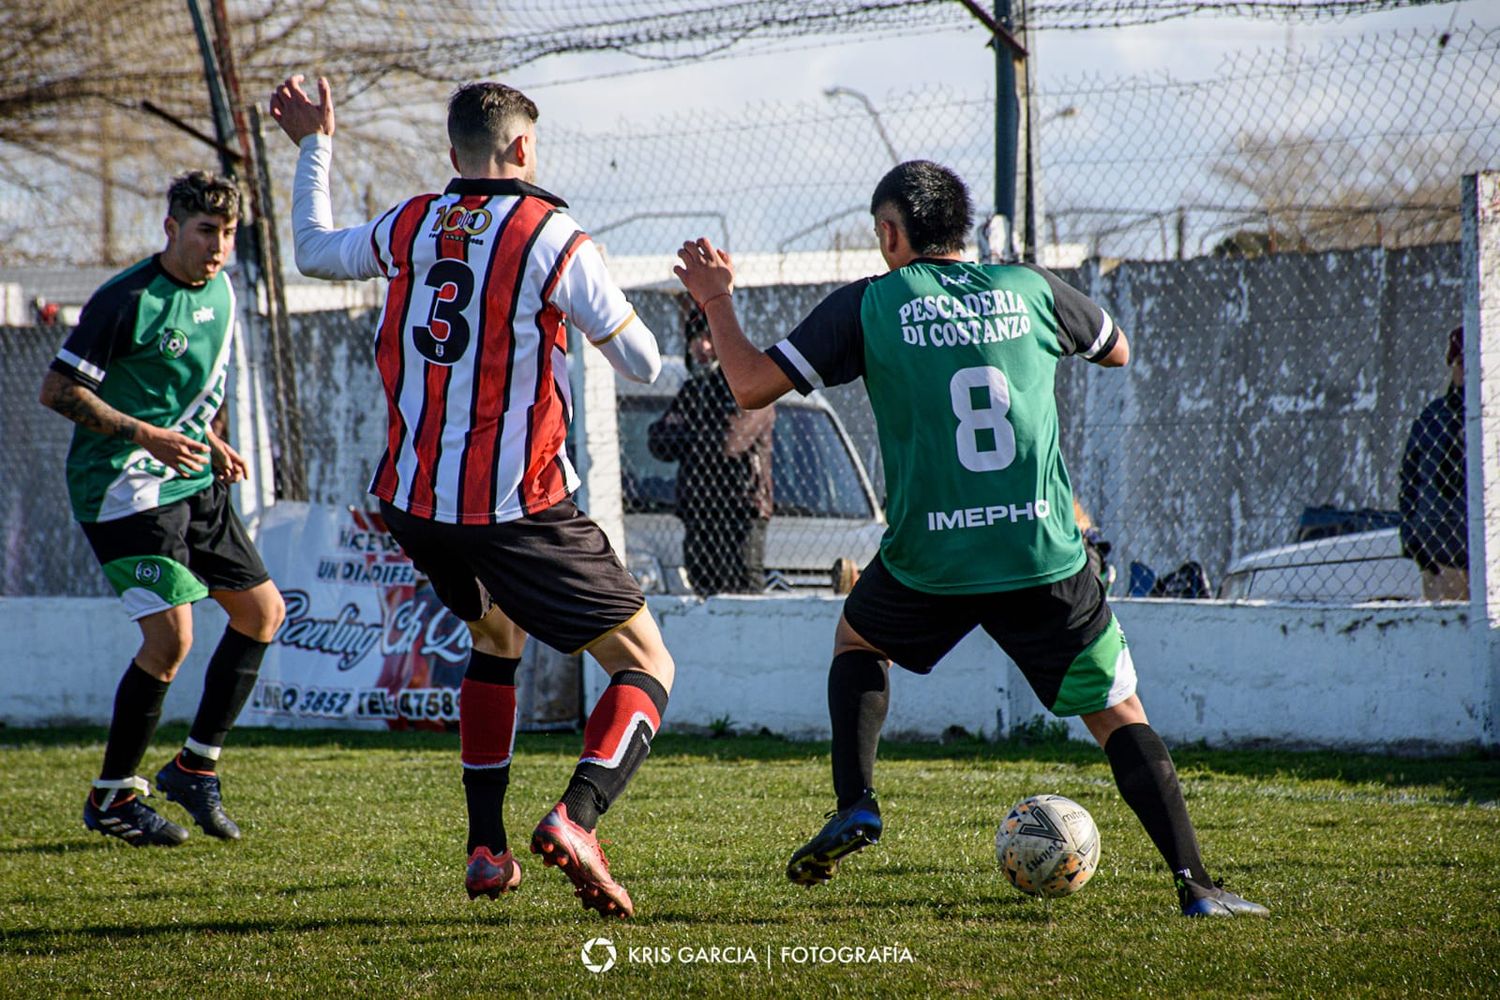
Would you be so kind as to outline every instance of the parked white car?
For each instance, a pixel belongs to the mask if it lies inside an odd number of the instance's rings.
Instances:
[[[831,406],[817,392],[806,398],[791,394],[778,402],[773,434],[772,472],[774,511],[767,528],[765,560],[768,592],[832,592],[835,560],[848,559],[861,569],[875,554],[886,523],[869,477],[849,437]],[[666,357],[660,377],[650,386],[616,378],[627,566],[647,593],[692,594],[682,559],[683,526],[674,513],[677,463],[657,460],[647,448],[647,428],[664,414],[687,376],[680,357]]]
[[[1375,601],[1422,601],[1421,573],[1413,560],[1402,555],[1398,528],[1332,536],[1255,552],[1232,562],[1219,588],[1219,598],[1332,603],[1359,603]]]

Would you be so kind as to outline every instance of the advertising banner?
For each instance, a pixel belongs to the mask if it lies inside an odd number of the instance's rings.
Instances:
[[[363,728],[456,728],[458,717],[458,689],[469,656],[470,638],[466,625],[444,607],[395,542],[376,513],[324,505],[282,502],[270,509],[262,520],[259,547],[286,604],[286,617],[263,666],[256,689],[240,720],[243,725],[310,726],[348,725]]]

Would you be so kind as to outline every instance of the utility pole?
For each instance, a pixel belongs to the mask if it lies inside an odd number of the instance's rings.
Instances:
[[[996,71],[994,214],[981,231],[982,250],[990,261],[1015,260],[1016,212],[1016,184],[1020,113],[1016,75],[1016,61],[1026,59],[1027,49],[1013,34],[1013,0],[995,0],[993,16],[974,0],[960,0],[967,10],[990,30],[992,37],[989,44],[995,51]]]
[[[186,0],[202,57],[215,135],[213,144],[219,153],[222,172],[248,189],[250,210],[238,233],[236,257],[242,269],[248,296],[245,318],[264,317],[274,396],[271,402],[281,454],[272,472],[269,442],[257,449],[264,455],[256,488],[262,502],[272,503],[278,490],[284,499],[307,499],[305,472],[301,446],[300,412],[287,346],[290,338],[269,205],[268,177],[257,166],[257,158],[241,103],[224,0],[211,0],[214,32],[211,38],[199,0]],[[247,438],[264,438],[263,406],[255,406],[253,412],[237,412],[234,418]],[[251,406],[251,400],[236,394],[242,410]],[[247,364],[256,365],[255,352],[245,351]],[[254,394],[251,379],[245,381],[246,395]],[[252,334],[247,322],[245,334]]]

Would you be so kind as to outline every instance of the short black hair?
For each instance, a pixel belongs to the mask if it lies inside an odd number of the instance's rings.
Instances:
[[[492,150],[508,141],[512,141],[528,124],[537,122],[539,115],[538,106],[519,90],[497,82],[476,82],[461,86],[449,99],[447,127],[450,143],[465,158],[486,158]]]
[[[173,179],[167,191],[169,216],[181,223],[196,214],[205,214],[233,221],[239,219],[240,193],[234,181],[197,169]]]
[[[918,254],[954,253],[963,250],[972,221],[972,204],[968,190],[962,179],[953,170],[931,161],[915,160],[901,163],[889,171],[878,183],[872,196],[870,210],[874,216],[882,206],[891,205],[899,215],[913,249]]]

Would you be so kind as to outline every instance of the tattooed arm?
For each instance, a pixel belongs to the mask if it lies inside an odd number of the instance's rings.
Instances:
[[[200,472],[209,457],[209,446],[179,433],[152,425],[123,413],[104,402],[96,393],[60,372],[48,370],[42,384],[40,402],[88,430],[98,434],[137,444],[154,458],[170,468],[189,473]]]

